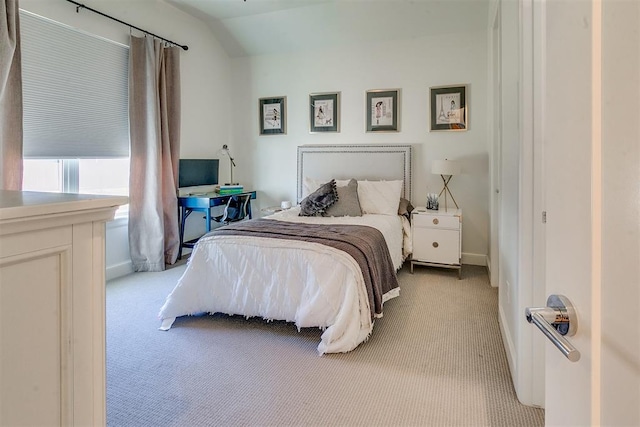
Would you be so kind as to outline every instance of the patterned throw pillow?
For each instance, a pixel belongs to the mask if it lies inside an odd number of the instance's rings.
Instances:
[[[300,206],[301,208],[299,216],[313,216],[322,215],[328,207],[335,203],[338,199],[335,180],[333,178],[332,180],[324,184],[319,188],[301,201]]]

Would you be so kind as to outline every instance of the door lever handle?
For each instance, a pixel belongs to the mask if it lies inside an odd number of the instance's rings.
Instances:
[[[543,333],[570,361],[575,362],[580,359],[580,353],[564,336],[572,336],[576,333],[577,327],[577,316],[572,304],[564,295],[550,295],[547,300],[547,307],[535,308],[525,308],[525,314],[527,321],[537,326]]]

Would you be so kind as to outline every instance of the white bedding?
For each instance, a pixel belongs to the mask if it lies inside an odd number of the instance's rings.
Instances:
[[[319,353],[348,352],[367,339],[373,328],[367,293],[359,266],[352,257],[341,251],[321,244],[299,241],[239,236],[204,236],[196,245],[183,275],[167,299],[159,314],[163,330],[169,329],[177,317],[205,312],[235,314],[296,322],[297,327],[319,327],[324,329],[318,349]],[[369,225],[381,231],[389,248],[394,267],[400,268],[404,259],[403,244],[406,218],[393,215],[364,215],[360,217],[298,217],[299,207],[270,215],[269,219],[296,222],[351,224]],[[399,288],[385,294],[385,300],[398,296]]]

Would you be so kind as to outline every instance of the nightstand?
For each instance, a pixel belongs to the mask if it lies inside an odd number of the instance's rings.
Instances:
[[[461,247],[462,225],[462,213],[460,209],[436,210],[428,210],[422,207],[413,210],[411,215],[412,219],[411,223],[412,233],[413,252],[411,260],[411,274],[414,264],[418,265],[457,269],[459,279],[461,275]]]

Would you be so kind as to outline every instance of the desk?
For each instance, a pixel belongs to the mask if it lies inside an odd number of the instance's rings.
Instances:
[[[186,220],[192,212],[203,212],[205,215],[205,234],[211,231],[211,208],[217,206],[225,205],[232,195],[221,195],[214,192],[208,193],[178,196],[179,219],[179,223],[180,245],[177,259],[181,259],[182,251],[182,247],[192,248],[199,238],[184,242],[184,231]],[[251,194],[250,199],[256,199],[256,191],[245,191],[237,195],[242,195]],[[249,200],[248,213],[250,219],[252,216],[250,202]]]

